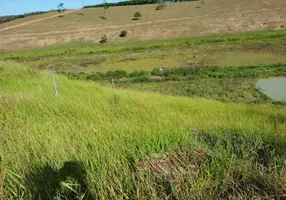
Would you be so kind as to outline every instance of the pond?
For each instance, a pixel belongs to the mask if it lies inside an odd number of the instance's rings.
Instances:
[[[260,89],[263,93],[272,99],[276,101],[285,101],[286,103],[286,77],[274,77],[276,78],[272,78],[262,79],[257,82],[256,87]]]

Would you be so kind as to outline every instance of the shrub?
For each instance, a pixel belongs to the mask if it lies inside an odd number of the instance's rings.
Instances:
[[[151,75],[156,76],[163,76],[164,72],[159,69],[161,68],[155,68],[151,71]]]
[[[87,75],[86,79],[89,80],[94,80],[92,81],[101,80],[103,76],[102,73],[92,73],[89,75]]]
[[[122,70],[116,70],[114,71],[108,71],[104,76],[104,77],[109,78],[122,78],[126,76],[127,72]]]
[[[118,36],[123,37],[125,37],[127,35],[127,31],[126,30],[122,30],[120,35]]]
[[[102,36],[100,42],[99,40],[100,44],[107,43],[107,37],[104,33],[104,36]]]
[[[142,16],[143,15],[139,12],[136,12],[134,15],[133,21],[134,20],[139,20]]]
[[[156,10],[162,10],[166,7],[165,0],[159,0],[158,3],[157,8],[156,6]]]
[[[149,72],[145,71],[135,71],[133,72],[128,74],[128,77],[134,77],[145,76],[149,76]]]
[[[160,6],[159,4],[156,8],[156,10],[163,10],[164,8],[164,6],[160,4]]]
[[[148,75],[141,75],[143,76],[138,76],[134,78],[133,78],[132,82],[135,83],[136,83],[150,82],[150,76]]]

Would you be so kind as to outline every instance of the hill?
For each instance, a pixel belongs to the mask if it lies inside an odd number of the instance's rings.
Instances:
[[[0,150],[0,182],[5,178],[4,199],[28,199],[39,198],[44,199],[61,198],[120,199],[124,198],[137,199],[148,198],[152,199],[171,198],[187,199],[192,198],[220,198],[281,197],[286,194],[285,185],[285,152],[286,109],[225,103],[202,99],[192,99],[181,97],[172,97],[104,88],[94,84],[78,81],[72,81],[61,75],[56,75],[59,97],[54,96],[50,73],[29,69],[12,62],[1,62],[0,87],[1,131]]]
[[[244,0],[237,1],[221,0],[214,1],[206,0],[204,6],[197,2],[189,2],[168,4],[165,10],[155,11],[155,5],[111,7],[107,15],[102,8],[95,8],[68,11],[60,18],[57,12],[23,18],[0,25],[0,199],[39,199],[43,200],[58,199],[227,199],[283,199],[286,195],[286,103],[282,92],[279,98],[270,99],[257,84],[258,80],[286,76],[286,58],[285,1],[279,0],[272,1]],[[135,11],[142,12],[142,20],[132,20]],[[98,41],[103,34],[107,34],[107,43],[99,45]],[[123,29],[128,30],[125,38],[118,36]],[[283,78],[279,78],[279,87],[283,88]],[[54,94],[55,84],[60,95]]]
[[[166,9],[159,11],[155,11],[156,5],[129,6],[123,7],[110,7],[108,20],[99,18],[105,14],[103,8],[97,8],[85,9],[81,11],[74,11],[66,14],[65,17],[50,17],[52,13],[29,17],[0,25],[0,50],[5,51],[9,50],[26,49],[54,44],[68,43],[72,41],[91,41],[98,42],[105,33],[110,41],[123,42],[127,40],[144,40],[163,39],[175,37],[194,36],[221,33],[233,33],[259,30],[274,29],[285,29],[285,20],[284,15],[286,6],[285,1],[281,0],[274,1],[246,0],[239,1],[217,0],[219,1],[208,0],[202,7],[199,1],[195,2],[191,2],[167,4]],[[144,16],[141,19],[136,21],[132,20],[133,14],[138,11]],[[123,29],[128,30],[128,38],[122,39],[118,36]],[[83,12],[84,16],[78,14]]]
[[[5,53],[0,55],[0,60],[12,60],[25,65],[31,68],[58,72],[67,76],[71,79],[77,79],[96,82],[109,88],[113,78],[116,88],[122,88],[147,92],[157,92],[170,95],[182,95],[192,97],[201,97],[223,101],[252,104],[266,104],[270,106],[277,103],[264,95],[256,87],[257,80],[274,76],[285,76],[286,54],[285,44],[286,38],[286,31],[281,30],[277,31],[267,31],[241,34],[206,36],[200,37],[139,42],[132,43],[96,45],[92,43],[71,43],[67,45],[53,46],[27,51]]]

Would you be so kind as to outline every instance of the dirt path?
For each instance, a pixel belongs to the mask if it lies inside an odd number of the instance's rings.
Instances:
[[[12,26],[7,27],[2,29],[0,29],[0,32],[7,30],[8,30],[19,27],[34,23],[48,19],[57,17],[60,15],[58,14],[51,16],[35,20],[34,20],[27,22],[26,22]],[[67,14],[72,13],[78,11],[76,10],[72,10],[70,11],[66,11],[65,14]]]

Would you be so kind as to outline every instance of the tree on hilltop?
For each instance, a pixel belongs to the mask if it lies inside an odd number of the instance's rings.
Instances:
[[[61,3],[56,7],[60,10],[57,10],[62,14],[59,16],[63,17],[64,15],[64,5],[65,4]]]
[[[81,11],[82,9],[83,10],[85,3],[84,5],[84,0],[81,0],[82,7]],[[83,11],[82,11],[78,14],[83,16],[84,16],[84,15]]]
[[[104,7],[103,5],[104,9],[105,18],[108,19],[109,12],[109,8],[110,6],[107,2],[106,0],[103,0],[103,3]]]
[[[166,6],[166,4],[164,0],[159,0],[158,3],[157,8],[156,6],[156,10],[163,10]]]

